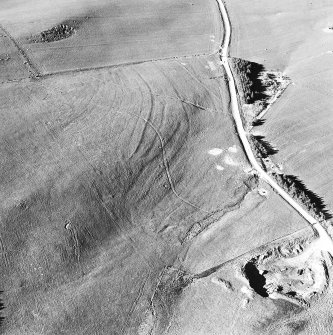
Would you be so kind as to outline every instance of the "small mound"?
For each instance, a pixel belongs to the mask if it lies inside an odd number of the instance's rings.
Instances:
[[[66,25],[61,24],[52,28],[41,33],[41,37],[43,42],[51,42],[67,38],[74,34],[75,31],[73,27]]]
[[[40,33],[42,42],[52,42],[60,40],[67,38],[71,36],[75,33],[75,31],[74,27],[68,25],[62,24],[60,24],[48,30],[44,31]]]

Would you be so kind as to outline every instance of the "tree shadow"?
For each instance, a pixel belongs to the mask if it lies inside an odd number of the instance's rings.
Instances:
[[[261,77],[262,73],[265,71],[265,67],[261,64],[237,58],[235,58],[235,64],[240,74],[241,79],[243,88],[244,98],[247,104],[252,104],[258,101],[260,101],[264,104],[268,97],[266,93],[266,87]]]
[[[255,127],[264,125],[264,124],[266,120],[264,119],[254,119],[252,123],[252,126]]]
[[[252,135],[251,138],[252,142],[254,145],[257,152],[257,155],[261,158],[268,158],[268,157],[276,154],[277,152],[278,154],[278,150],[271,145],[268,141],[266,141],[264,136],[260,135]]]
[[[326,220],[332,219],[332,215],[328,209],[327,211],[327,207],[322,197],[317,194],[309,189],[307,187],[303,181],[299,179],[299,177],[292,175],[279,174],[273,173],[274,176],[280,184],[281,184],[290,192],[292,196],[296,197],[302,201],[308,209],[316,215]]]
[[[247,75],[250,81],[249,82],[251,86],[250,87],[251,90],[253,94],[250,95],[247,102],[251,104],[256,102],[257,101],[265,101],[268,97],[269,96],[265,93],[266,89],[260,77],[263,71],[264,72],[265,71],[265,67],[261,64],[260,64],[253,62],[248,62],[247,67]]]

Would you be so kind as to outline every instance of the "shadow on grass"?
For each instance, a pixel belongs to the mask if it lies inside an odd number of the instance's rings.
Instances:
[[[257,155],[261,158],[268,158],[268,157],[276,154],[277,152],[278,154],[278,150],[271,145],[268,141],[266,141],[264,136],[260,135],[252,135],[251,138],[252,142],[254,145],[257,151]]]
[[[267,120],[263,119],[254,119],[253,123],[252,121],[252,126],[254,127],[258,126],[262,126],[265,122]]]
[[[333,218],[333,216],[329,210],[328,210],[323,198],[308,188],[303,181],[299,179],[299,177],[292,175],[273,173],[274,177],[277,181],[291,196],[300,200],[306,207],[311,213],[320,219],[328,220]],[[251,135],[251,141],[254,146],[256,151],[259,158],[264,159],[276,154],[279,151],[271,145],[268,141],[266,141],[264,136],[260,135]],[[252,125],[255,126],[260,126],[264,124],[265,120],[261,119],[255,119]]]
[[[252,104],[258,101],[262,101],[263,103],[267,100],[268,96],[266,93],[266,87],[263,82],[261,78],[261,74],[265,71],[265,67],[261,64],[237,58],[234,58],[234,64],[240,76],[242,82],[244,98],[247,104]]]
[[[325,220],[329,220],[333,217],[331,213],[327,209],[327,207],[322,197],[317,194],[309,189],[307,187],[304,182],[300,180],[297,176],[291,175],[280,174],[274,173],[273,175],[280,185],[284,187],[293,197],[300,199],[302,203],[306,206],[308,210],[320,218]]]
[[[249,62],[247,65],[247,75],[249,79],[250,88],[253,94],[251,94],[248,98],[248,103],[252,104],[259,100],[263,101],[267,99],[268,97],[266,93],[265,94],[266,88],[263,84],[262,80],[260,78],[261,73],[265,70],[264,66],[260,64],[253,62]]]

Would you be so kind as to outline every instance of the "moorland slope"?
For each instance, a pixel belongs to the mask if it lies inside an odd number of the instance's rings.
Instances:
[[[217,52],[221,44],[223,28],[216,1],[170,2],[160,1],[99,2],[53,1],[2,3],[1,19],[4,43],[9,59],[1,63],[4,68],[1,88],[0,123],[1,189],[1,221],[0,242],[2,262],[0,266],[3,332],[7,334],[160,334],[167,329],[175,333],[193,333],[193,328],[206,334],[218,329],[217,315],[197,307],[196,284],[206,288],[197,292],[199,297],[211,288],[215,299],[223,300],[226,294],[207,284],[224,263],[237,259],[238,269],[272,240],[304,232],[305,222],[272,191],[264,189],[252,172],[239,140],[230,108],[231,100],[225,72]],[[240,286],[228,299],[234,300],[224,321],[229,322],[247,293]],[[268,308],[267,317],[286,308],[268,299],[263,302],[255,296],[255,303]],[[193,275],[204,280],[188,287]],[[197,311],[196,323],[181,324],[180,320],[191,320]]]
[[[251,177],[244,170],[249,166],[241,151],[227,150],[239,145],[228,110],[229,92],[220,79],[223,74],[218,69],[218,57],[212,56],[182,61],[165,61],[109,70],[101,70],[2,85],[1,119],[1,214],[2,220],[1,243],[2,257],[1,270],[5,323],[5,333],[65,334],[82,333],[118,333],[136,326],[141,320],[143,312],[150,308],[149,298],[154,290],[159,273],[166,265],[172,265],[181,249],[183,240],[189,240],[203,229],[210,218],[214,221],[228,211],[237,207],[251,187]],[[216,150],[223,152],[216,156]]]

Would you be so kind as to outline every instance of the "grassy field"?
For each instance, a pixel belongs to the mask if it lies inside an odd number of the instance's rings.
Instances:
[[[307,226],[306,222],[290,208],[285,204],[283,200],[274,193],[270,192],[267,198],[258,194],[258,189],[248,194],[238,210],[229,213],[213,224],[210,228],[195,239],[184,253],[183,261],[181,266],[191,273],[199,273],[231,259],[269,242],[284,235],[290,234]]]
[[[259,332],[282,311],[290,311],[292,307],[254,295],[253,306],[240,318],[245,292],[232,271],[241,267],[254,252],[259,255],[263,248],[252,250],[305,227],[304,221],[267,186],[257,182],[244,155],[229,108],[230,96],[218,55],[211,55],[220,45],[223,30],[216,0],[168,1],[153,0],[125,1],[3,0],[0,6],[1,35],[0,114],[0,219],[0,302],[2,330],[6,335],[27,334],[161,334],[167,328],[171,334],[247,333]],[[262,63],[269,69],[283,69],[292,79],[297,77],[298,67],[291,67],[308,46],[299,42],[318,25],[317,21],[329,6],[320,5],[315,11],[303,5],[311,17],[307,30],[296,32],[297,23],[305,21],[300,12],[286,2],[263,6],[263,1],[227,3],[233,27],[232,55]],[[284,121],[281,115],[266,124],[267,136],[289,161],[292,140],[286,141],[288,126],[296,122],[295,118]],[[229,289],[221,295],[220,288],[205,271],[234,258],[238,261],[217,274],[230,279],[231,284],[221,281]],[[304,86],[312,75],[310,64],[306,73],[302,72]],[[202,279],[192,284],[189,274],[203,274]],[[268,115],[279,114],[282,98]],[[290,100],[298,88],[297,84],[287,90]],[[49,42],[54,31],[62,31],[55,41]],[[308,118],[316,100],[308,105]],[[290,26],[287,37],[280,35]],[[307,124],[304,116],[298,126]]]
[[[181,294],[176,301],[171,312],[172,318],[168,334],[203,334],[262,334],[264,327],[258,327],[264,324],[270,325],[275,316],[277,323],[283,316],[286,320],[290,316],[289,309],[294,310],[293,305],[280,300],[265,299],[251,291],[243,290],[247,286],[245,278],[241,276],[241,270],[245,263],[255,255],[262,255],[266,249],[275,245],[280,246],[282,241],[292,240],[297,236],[312,236],[312,231],[305,221],[296,214],[292,209],[287,207],[283,200],[274,193],[269,191],[267,197],[259,195],[257,189],[248,194],[237,211],[230,212],[213,224],[203,233],[194,239],[192,243],[178,256],[177,268],[181,268],[194,279],[183,289]],[[253,298],[247,302],[248,295]],[[265,185],[259,185],[260,189]]]
[[[260,131],[279,151],[276,157],[276,161],[282,164],[286,173],[297,175],[304,181],[308,188],[323,197],[329,209],[333,209],[333,199],[331,190],[333,181],[330,166],[330,158],[333,152],[332,141],[333,120],[331,111],[333,107],[332,97],[332,49],[330,45],[332,37],[327,28],[332,25],[332,19],[329,14],[333,10],[332,5],[325,1],[310,2],[296,1],[292,2],[284,1],[267,3],[261,0],[248,2],[238,1],[229,2],[228,7],[234,28],[231,50],[233,56],[251,60],[265,65],[266,69],[275,69],[283,71],[293,81],[284,94],[273,106],[265,117],[267,121]]]
[[[172,264],[183,247],[181,242],[194,224],[211,215],[218,217],[238,204],[249,189],[248,183],[249,175],[243,171],[248,165],[241,151],[228,110],[229,95],[217,64],[217,57],[212,56],[182,61],[165,61],[122,68],[57,76],[37,81],[2,84],[1,89],[3,98],[1,102],[1,215],[2,219],[1,242],[1,276],[6,334],[46,334],[120,333],[126,329],[136,329],[149,303],[158,275],[165,265]]]
[[[57,0],[55,1],[18,1],[12,4],[0,5],[1,12],[0,19],[9,32],[18,40],[27,53],[38,65],[41,73],[46,73],[83,68],[107,66],[116,64],[202,53],[211,53],[217,50],[221,39],[221,24],[215,1],[194,0],[190,1],[155,1],[149,0],[129,1],[112,1],[100,0],[92,2],[84,1],[71,1]],[[48,43],[44,42],[32,43],[30,38],[61,23],[66,23],[76,28],[76,33],[68,38]]]
[[[29,72],[27,68],[23,62],[17,49],[13,44],[9,38],[1,34],[0,39],[0,51],[1,49],[0,58],[0,83],[18,79],[18,80],[29,77]]]

